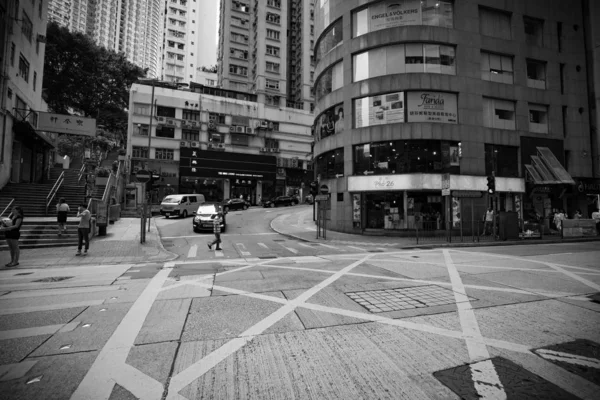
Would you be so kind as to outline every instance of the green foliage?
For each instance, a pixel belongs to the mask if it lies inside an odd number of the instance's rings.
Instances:
[[[111,172],[112,171],[108,169],[103,167],[100,167],[95,170],[96,177],[109,177]]]
[[[44,98],[51,111],[65,114],[76,113],[88,117],[97,118],[97,125],[104,125],[105,129],[112,132],[122,132],[126,131],[127,117],[125,110],[128,106],[130,85],[139,78],[145,76],[145,70],[127,61],[123,55],[98,46],[88,37],[83,34],[71,32],[53,22],[47,25],[43,89]]]

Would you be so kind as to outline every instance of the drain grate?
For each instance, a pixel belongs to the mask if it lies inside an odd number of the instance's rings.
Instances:
[[[396,311],[444,305],[455,303],[454,293],[452,291],[433,285],[424,286],[404,288],[354,292],[346,293],[347,296],[373,313]],[[468,298],[471,300],[477,300],[473,298]]]
[[[73,278],[72,276],[61,276],[57,277],[52,277],[44,278],[37,280],[32,281],[34,282],[57,282],[67,280]]]

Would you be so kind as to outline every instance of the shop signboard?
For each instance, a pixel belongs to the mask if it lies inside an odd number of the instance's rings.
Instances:
[[[578,193],[582,194],[593,195],[600,195],[600,179],[586,178],[576,178],[575,180],[576,184],[575,187]]]
[[[453,93],[430,91],[411,91],[407,93],[406,101],[407,105],[407,122],[427,122],[446,123],[457,124],[457,95]]]
[[[420,25],[422,20],[421,5],[421,0],[415,0],[393,1],[389,0],[377,3],[369,8],[369,19],[370,31],[385,29],[397,26],[416,25]]]
[[[482,192],[480,191],[452,191],[452,197],[459,198],[481,198],[482,196]]]
[[[361,196],[362,195],[354,193],[356,194],[352,194],[353,202],[353,226],[356,228],[360,228],[361,218]]]

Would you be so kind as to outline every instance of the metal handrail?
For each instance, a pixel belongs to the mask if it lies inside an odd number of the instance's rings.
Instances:
[[[78,174],[78,185],[79,183],[80,182],[82,177],[83,177],[85,168],[85,162],[80,169],[79,173]]]
[[[1,214],[0,212],[0,217],[2,217],[6,211],[10,208],[13,203],[14,203],[15,199],[13,198],[5,208],[2,212]]]
[[[56,195],[60,187],[64,181],[64,176],[65,172],[63,171],[53,186],[46,198],[46,214],[48,213],[48,209],[50,204]]]

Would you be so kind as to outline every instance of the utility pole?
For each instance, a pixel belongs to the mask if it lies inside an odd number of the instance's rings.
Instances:
[[[148,136],[147,159],[148,170],[152,175],[152,171],[150,169],[150,159],[151,139],[152,127],[153,125],[154,111],[155,81],[156,80],[152,80],[151,105],[150,119],[149,123]],[[146,202],[148,210],[148,232],[150,232],[151,208],[149,192],[145,185],[146,195]]]

